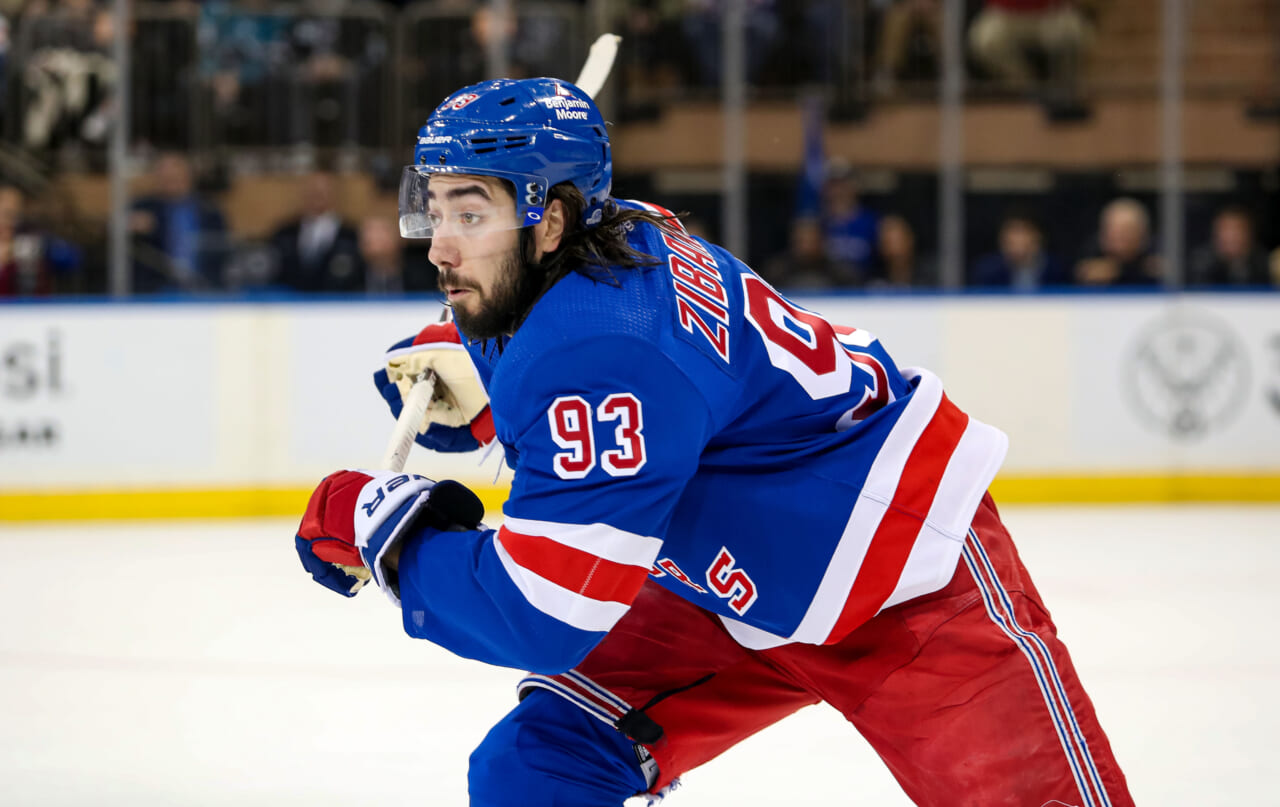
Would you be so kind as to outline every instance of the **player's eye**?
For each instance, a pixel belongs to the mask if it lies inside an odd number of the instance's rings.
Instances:
[[[429,225],[433,230],[438,229],[442,221],[441,215],[437,212],[427,212],[426,218]]]
[[[479,224],[483,220],[481,216],[474,212],[465,212],[459,215],[460,224],[472,226]]]

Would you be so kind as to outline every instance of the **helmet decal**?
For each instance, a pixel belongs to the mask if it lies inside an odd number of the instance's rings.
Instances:
[[[456,97],[452,104],[449,105],[449,108],[455,110],[459,110],[463,108],[480,97],[478,94],[472,93],[466,93]]]

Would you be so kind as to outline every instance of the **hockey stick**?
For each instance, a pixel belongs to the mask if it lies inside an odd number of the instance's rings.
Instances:
[[[384,455],[378,467],[398,473],[402,471],[433,396],[437,378],[432,370],[425,370],[416,377],[390,436]],[[334,564],[359,581],[352,589],[353,594],[358,591],[373,578],[370,570],[363,566]]]
[[[436,378],[433,371],[425,370],[414,379],[413,384],[390,436],[387,447],[379,467],[396,472],[402,471],[416,436],[419,431],[435,390]]]
[[[621,37],[613,34],[603,34],[592,44],[587,58],[574,84],[594,99],[598,95],[609,75],[616,56]]]

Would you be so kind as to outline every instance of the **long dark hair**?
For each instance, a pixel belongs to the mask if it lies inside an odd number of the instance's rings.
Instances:
[[[532,227],[522,228],[520,236],[520,247],[525,270],[519,278],[510,331],[517,329],[543,294],[572,271],[596,281],[618,286],[620,282],[613,270],[635,270],[659,265],[657,259],[631,247],[627,240],[628,235],[637,225],[650,224],[664,228],[677,226],[679,214],[663,215],[649,211],[621,207],[610,199],[605,203],[601,222],[593,227],[586,227],[581,220],[587,202],[582,194],[572,183],[562,183],[553,187],[548,194],[548,203],[559,199],[565,207],[566,229],[556,250],[543,255],[540,261],[536,260]]]
[[[582,223],[582,214],[586,207],[586,201],[581,192],[571,183],[562,183],[553,187],[548,194],[548,203],[559,199],[565,207],[566,230],[556,250],[543,256],[541,262],[532,261],[531,244],[527,242],[525,255],[528,264],[534,273],[543,277],[543,291],[573,270],[599,282],[618,283],[612,271],[657,266],[657,259],[633,248],[627,242],[628,235],[637,225],[646,223],[665,228],[676,226],[678,215],[663,215],[649,211],[620,207],[612,200],[606,201],[601,222],[590,229]]]

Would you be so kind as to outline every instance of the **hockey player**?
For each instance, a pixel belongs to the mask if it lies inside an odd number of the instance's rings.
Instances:
[[[1094,710],[986,490],[1006,453],[1004,434],[963,414],[928,370],[898,368],[874,335],[830,323],[787,300],[727,251],[686,233],[676,218],[655,205],[610,198],[612,157],[604,122],[589,96],[563,80],[496,80],[464,88],[443,102],[421,131],[400,192],[402,232],[426,238],[454,317],[394,346],[378,380],[397,415],[412,378],[426,367],[438,373],[438,394],[418,442],[440,450],[466,450],[498,440],[515,475],[499,530],[480,526],[477,503],[457,486],[400,473],[342,470],[323,480],[312,497],[295,541],[304,565],[321,584],[351,596],[361,583],[349,567],[363,565],[401,611],[406,633],[486,663],[529,670],[518,704],[471,755],[471,805],[600,807],[666,788],[676,777],[807,704],[826,701],[855,724],[917,805],[1117,806],[1133,804]]]

